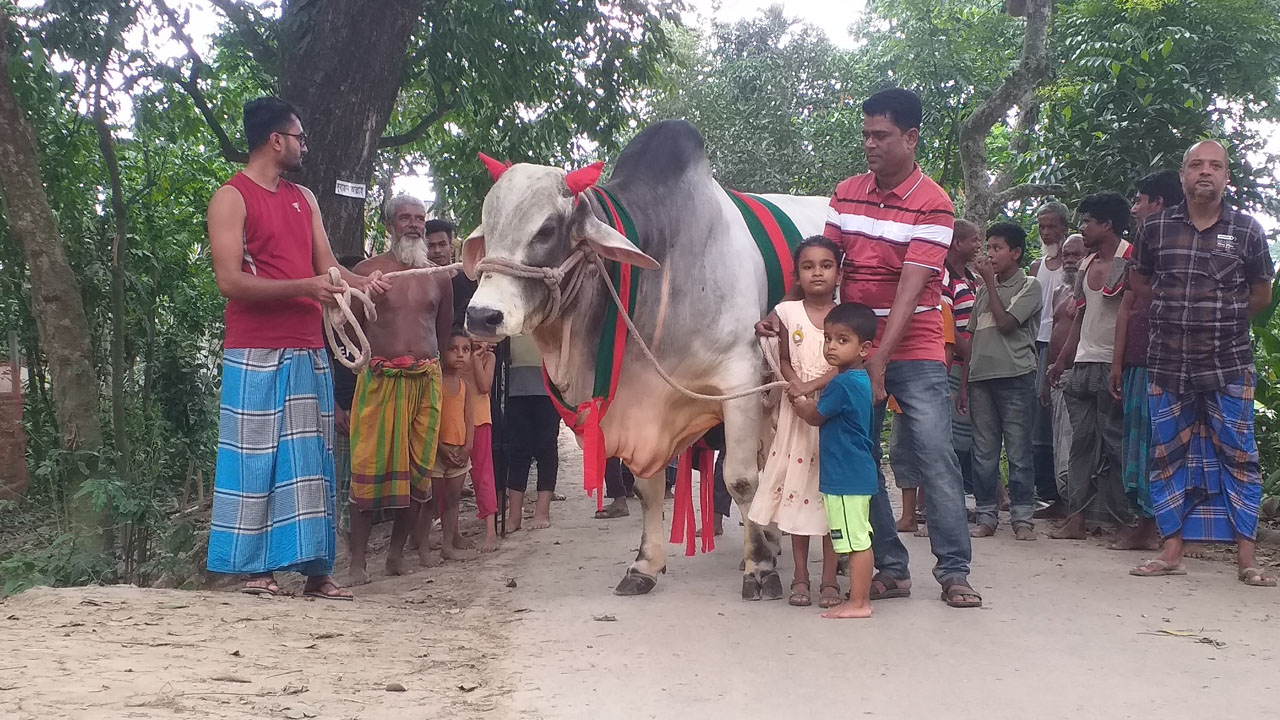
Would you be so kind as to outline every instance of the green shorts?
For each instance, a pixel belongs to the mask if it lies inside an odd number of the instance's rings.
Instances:
[[[830,536],[836,554],[846,554],[865,551],[871,547],[872,532],[869,516],[870,495],[832,495],[824,494],[823,499],[828,517]]]

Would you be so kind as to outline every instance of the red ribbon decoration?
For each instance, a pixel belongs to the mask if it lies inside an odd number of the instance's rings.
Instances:
[[[695,538],[697,534],[692,483],[692,472],[694,453],[698,453],[699,465],[699,508],[702,520],[701,552],[709,552],[715,549],[714,528],[714,451],[701,441],[680,454],[677,467],[673,518],[670,542],[674,544],[685,543],[685,555],[690,557],[696,554]]]
[[[576,197],[580,193],[595,185],[602,173],[605,164],[599,161],[582,168],[571,171],[566,175],[566,183],[571,193]]]
[[[493,181],[496,182],[505,171],[511,167],[512,163],[508,161],[499,161],[481,152],[477,154],[479,158],[485,165]]]

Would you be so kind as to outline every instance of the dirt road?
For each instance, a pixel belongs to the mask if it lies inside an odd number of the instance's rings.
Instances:
[[[669,571],[648,598],[617,598],[610,594],[639,541],[639,515],[602,522],[590,518],[594,503],[580,496],[576,457],[566,457],[563,488],[571,500],[553,505],[553,528],[511,538],[497,555],[398,578],[376,577],[353,604],[288,598],[256,599],[235,593],[144,590],[126,587],[37,590],[0,602],[0,718],[49,718],[593,718],[875,717],[880,718],[1135,718],[1270,717],[1280,680],[1275,671],[1280,645],[1280,591],[1241,587],[1223,562],[1191,561],[1187,578],[1133,579],[1124,571],[1143,556],[1108,551],[1095,541],[1015,543],[1005,527],[996,537],[975,542],[975,582],[988,598],[983,610],[952,610],[938,601],[926,539],[908,538],[917,583],[910,599],[880,602],[869,621],[829,621],[783,602],[744,603],[738,599],[740,528],[730,521],[715,553],[686,559],[676,547]]]

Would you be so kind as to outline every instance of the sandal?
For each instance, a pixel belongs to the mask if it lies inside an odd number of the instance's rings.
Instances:
[[[257,596],[267,595],[268,596],[275,596],[280,593],[280,589],[278,585],[272,577],[260,577],[247,580],[241,590],[242,593]]]
[[[1238,581],[1246,585],[1257,587],[1273,587],[1277,586],[1277,576],[1273,573],[1265,572],[1256,567],[1251,567],[1242,569],[1238,573]]]
[[[944,583],[940,598],[949,606],[955,608],[974,608],[981,607],[983,602],[980,594],[969,585],[966,580],[954,580]],[[967,600],[962,598],[975,598]]]
[[[1129,574],[1134,576],[1143,577],[1181,576],[1187,574],[1185,567],[1182,563],[1175,564],[1171,564],[1159,558],[1154,558],[1137,567],[1130,569]]]
[[[800,607],[807,607],[812,604],[810,594],[811,587],[809,582],[796,580],[791,585],[791,594],[788,600],[789,605]],[[796,589],[799,585],[803,589]]]
[[[819,608],[828,609],[839,605],[844,599],[838,585],[830,585],[824,584],[820,586],[820,593]],[[828,590],[832,591],[829,594]]]
[[[870,600],[878,600],[910,597],[910,579],[900,580],[887,575],[882,572],[876,574],[871,583]]]
[[[629,516],[629,511],[625,506],[613,505],[612,504],[598,511],[594,515],[594,519],[611,519]]]
[[[313,588],[304,590],[304,596],[309,597],[328,600],[349,601],[353,601],[354,597],[350,591],[344,589],[331,579],[326,579]]]

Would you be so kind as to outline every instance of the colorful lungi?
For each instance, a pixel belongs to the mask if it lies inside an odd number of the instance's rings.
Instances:
[[[208,570],[223,573],[260,573],[291,570],[310,576],[330,574],[336,554],[334,461],[332,451],[333,425],[333,394],[327,353],[320,349],[228,349],[224,351],[218,450],[208,556]]]
[[[1241,377],[1216,391],[1172,393],[1149,382],[1151,429],[1150,491],[1157,527],[1164,538],[1180,532],[1185,541],[1234,542],[1238,536],[1255,540],[1262,493],[1262,483],[1254,429],[1254,372],[1251,368]]]
[[[1123,371],[1123,408],[1124,414],[1123,461],[1124,467],[1123,476],[1126,492],[1131,502],[1143,518],[1153,517],[1148,475],[1151,429],[1147,371],[1146,367],[1130,367]]]
[[[441,403],[442,380],[439,362],[435,359],[417,360],[404,356],[393,360],[374,358],[358,378],[351,411],[351,502],[358,511],[374,511],[384,508],[408,508],[412,502],[427,502],[431,496],[431,468],[435,462]]]

